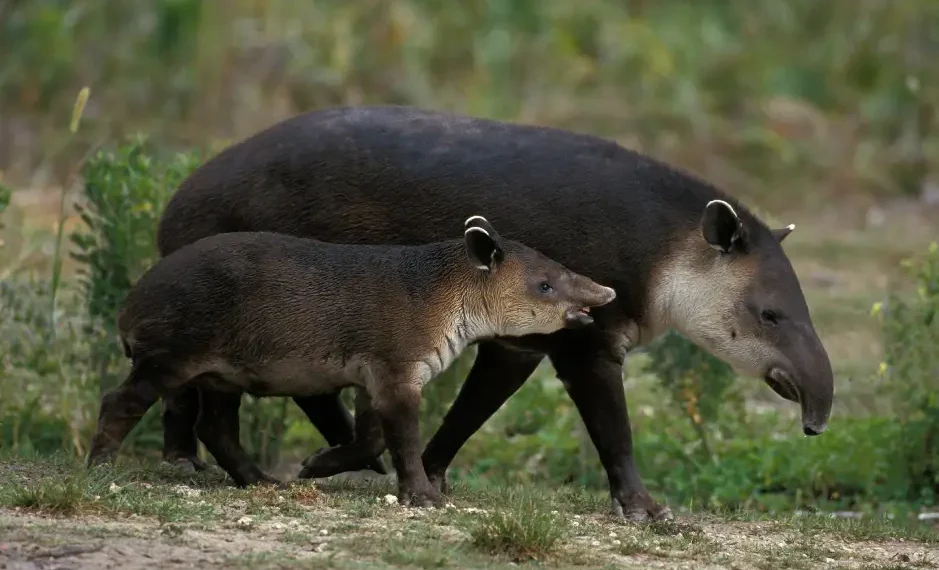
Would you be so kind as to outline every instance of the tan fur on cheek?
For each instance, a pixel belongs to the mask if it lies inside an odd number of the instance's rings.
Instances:
[[[720,254],[707,247],[703,239],[698,239],[678,250],[686,253],[672,258],[661,266],[651,282],[650,295],[642,336],[644,343],[672,328],[694,343],[731,365],[737,373],[747,376],[762,376],[779,351],[761,337],[758,330],[753,327],[743,306],[743,299],[755,272],[749,260],[741,259],[734,261],[721,259]]]

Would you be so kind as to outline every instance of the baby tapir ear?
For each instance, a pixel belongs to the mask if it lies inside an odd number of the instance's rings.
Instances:
[[[784,228],[771,230],[771,232],[775,239],[780,243],[794,230],[795,226],[794,224],[790,224]]]
[[[735,243],[743,238],[743,225],[731,205],[722,200],[712,200],[706,205],[702,221],[702,230],[704,238],[711,247],[723,252],[729,252]]]
[[[487,219],[479,215],[475,215],[468,218],[464,223],[464,230],[474,227],[480,228],[489,234],[489,236],[497,241],[500,237],[494,228]]]
[[[464,235],[466,252],[470,260],[474,266],[481,270],[490,271],[499,263],[502,261],[504,254],[495,239],[490,235],[488,231],[480,227],[473,226],[466,229]]]

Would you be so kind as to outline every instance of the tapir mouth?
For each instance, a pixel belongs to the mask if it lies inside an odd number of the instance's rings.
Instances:
[[[568,327],[573,328],[577,328],[590,325],[595,321],[589,313],[590,309],[589,307],[584,307],[582,308],[573,308],[566,311],[565,316],[565,320]]]
[[[799,392],[791,380],[788,374],[779,368],[772,368],[767,373],[764,380],[777,394],[787,400],[798,403],[801,401]]]

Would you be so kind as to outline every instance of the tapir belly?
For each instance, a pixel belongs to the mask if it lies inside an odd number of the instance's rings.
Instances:
[[[348,386],[367,387],[374,375],[372,368],[362,357],[355,356],[345,359],[331,358],[315,361],[291,358],[286,358],[238,365],[219,359],[190,366],[187,374],[196,384],[216,390],[230,392],[244,392],[259,397],[279,396],[300,397],[333,392]]]

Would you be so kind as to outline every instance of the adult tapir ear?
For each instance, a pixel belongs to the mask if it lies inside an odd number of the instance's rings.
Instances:
[[[773,237],[779,242],[781,242],[794,230],[795,226],[794,224],[790,224],[784,228],[771,230]]]
[[[475,267],[481,270],[491,271],[502,261],[504,254],[498,244],[486,230],[477,226],[473,226],[466,229],[464,235],[465,247],[468,257]]]
[[[729,252],[735,243],[743,239],[743,225],[731,205],[722,200],[712,200],[706,205],[702,221],[702,232],[705,239],[710,246],[722,252]]]
[[[468,229],[472,227],[476,227],[482,229],[488,233],[490,237],[497,241],[501,238],[499,235],[487,219],[479,215],[475,215],[468,218],[464,223],[464,230]]]

